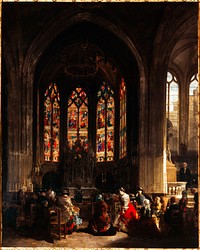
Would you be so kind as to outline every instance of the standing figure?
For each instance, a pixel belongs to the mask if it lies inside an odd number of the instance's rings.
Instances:
[[[18,191],[17,196],[17,201],[18,205],[20,205],[22,209],[22,215],[25,211],[26,214],[26,206],[27,200],[26,189],[27,188],[23,187]]]
[[[192,217],[193,223],[190,223],[194,225],[196,236],[198,232],[199,221],[198,220],[199,215],[198,206],[199,208],[198,201],[198,189],[194,188],[192,190],[192,194],[194,195],[193,198],[195,203],[194,205],[194,209],[192,215],[193,213]]]
[[[75,193],[74,200],[78,203],[82,203],[83,199],[83,191],[81,190],[81,186],[78,186],[78,187]]]
[[[173,127],[173,125],[171,121],[167,118],[167,134],[166,139],[167,137],[166,143],[167,147],[166,150],[167,160],[170,162],[172,162],[171,156],[170,143],[170,138],[173,137],[173,133],[172,135],[171,131]]]
[[[190,188],[191,180],[191,173],[189,168],[188,167],[187,163],[185,162],[183,162],[183,166],[181,168],[179,172],[180,177],[180,181],[182,181],[187,182],[186,187],[186,191],[188,188],[189,186]]]
[[[178,206],[179,204],[179,208],[181,220],[181,230],[184,232],[186,232],[186,224],[187,208],[188,200],[187,195],[187,191],[185,190],[183,191],[182,192],[182,197],[179,201]]]
[[[144,201],[146,198],[144,194],[143,195],[143,190],[140,186],[138,189],[137,195],[136,193],[136,197],[137,205],[140,206],[144,206]]]
[[[194,210],[198,212],[198,190],[195,188],[192,189],[193,198],[195,203],[194,206]]]
[[[137,212],[135,208],[131,202],[130,203],[130,198],[128,194],[126,193],[124,188],[122,186],[119,190],[119,195],[121,203],[121,211],[117,214],[114,223],[114,227],[115,225],[118,229],[119,230],[126,232],[128,232],[128,226],[130,221],[133,220],[137,220],[139,217]]]

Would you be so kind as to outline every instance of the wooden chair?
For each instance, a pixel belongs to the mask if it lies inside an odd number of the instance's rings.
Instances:
[[[117,214],[118,214],[121,209],[121,203],[118,201],[114,201],[110,206],[110,212],[109,210],[110,214],[111,220],[113,223],[115,219]]]
[[[50,234],[53,236],[57,236],[59,239],[60,241],[62,233],[63,233],[65,239],[66,237],[66,220],[62,219],[61,214],[61,209],[58,207],[57,207],[53,210],[55,211],[55,215],[51,216],[50,217]],[[50,212],[51,214],[51,211]]]

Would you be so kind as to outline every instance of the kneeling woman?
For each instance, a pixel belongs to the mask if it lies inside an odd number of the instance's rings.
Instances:
[[[135,208],[131,202],[130,203],[130,198],[128,194],[125,191],[123,187],[122,186],[119,190],[119,194],[121,203],[121,210],[117,215],[114,222],[114,226],[116,226],[117,227],[119,231],[128,232],[129,223],[130,221],[132,222],[138,220],[139,218],[138,214]]]
[[[89,223],[88,228],[89,233],[100,236],[107,236],[114,235],[116,234],[116,230],[112,225],[110,222],[110,218],[108,214],[108,205],[102,200],[100,200],[95,203],[94,212],[92,218]]]

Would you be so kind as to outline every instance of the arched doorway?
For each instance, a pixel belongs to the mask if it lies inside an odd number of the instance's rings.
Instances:
[[[42,181],[42,187],[43,189],[47,189],[48,187],[52,187],[53,190],[59,190],[61,186],[60,183],[60,177],[58,173],[51,171],[49,172],[48,172],[43,176]]]
[[[96,177],[95,182],[95,186],[98,190],[99,189],[104,193],[110,193],[108,192],[113,193],[115,190],[115,185],[114,178],[112,174],[108,172],[103,172],[101,173]]]

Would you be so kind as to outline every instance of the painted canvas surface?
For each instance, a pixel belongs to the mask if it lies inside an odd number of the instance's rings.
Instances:
[[[199,214],[198,200],[199,132],[198,128],[199,118],[198,39],[199,24],[198,15],[199,6],[197,1],[189,2],[91,1],[5,1],[1,3],[1,66],[2,182],[2,200],[1,241],[2,249],[32,249],[36,248],[61,249],[83,248],[88,249],[103,248],[107,249],[170,248],[199,248],[198,218]]]

